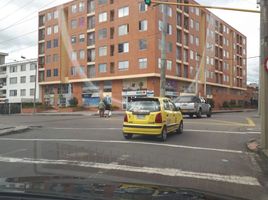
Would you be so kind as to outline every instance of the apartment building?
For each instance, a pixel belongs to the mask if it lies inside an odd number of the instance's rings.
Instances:
[[[62,5],[39,12],[39,44],[38,53],[39,83],[41,87],[42,102],[56,106],[64,104],[68,106],[68,98],[77,97],[80,106],[93,106],[98,104],[99,99],[105,96],[111,96],[114,104],[123,109],[131,98],[139,96],[158,96],[160,83],[161,49],[161,40],[163,5],[146,7],[143,0],[118,1],[110,0],[75,0]],[[234,28],[207,10],[193,7],[173,6],[168,6],[167,11],[166,44],[166,72],[167,76],[166,89],[166,96],[175,97],[187,93],[195,93],[213,99],[216,107],[220,107],[225,100],[241,100],[246,89],[246,37]],[[190,0],[184,0],[185,3],[197,3]]]
[[[37,59],[29,59],[23,61],[8,63],[0,65],[0,103],[6,103],[6,102],[10,103],[33,102],[34,100],[35,88],[36,84],[36,101],[39,101],[39,86],[37,81],[35,85],[36,74],[38,77],[37,68]]]

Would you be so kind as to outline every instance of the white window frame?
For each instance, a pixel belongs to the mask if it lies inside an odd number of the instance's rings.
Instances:
[[[119,61],[118,64],[118,69],[121,70],[125,70],[129,69],[129,61],[127,60],[123,61]]]
[[[118,18],[120,18],[125,17],[129,15],[129,6],[124,6],[126,7],[122,7],[118,9]]]
[[[106,12],[101,12],[103,13],[99,13],[98,19],[99,23],[106,22],[108,19],[108,13]]]

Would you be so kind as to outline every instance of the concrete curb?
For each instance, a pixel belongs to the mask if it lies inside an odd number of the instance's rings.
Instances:
[[[12,128],[10,129],[6,129],[2,131],[0,131],[0,136],[15,134],[24,132],[31,129],[29,128],[31,127],[25,126],[21,126],[19,127]]]

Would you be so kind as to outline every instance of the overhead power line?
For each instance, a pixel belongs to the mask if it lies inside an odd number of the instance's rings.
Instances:
[[[4,31],[8,29],[10,29],[10,28],[23,23],[30,20],[35,19],[35,17],[32,17],[28,19],[26,19],[34,14],[36,14],[37,11],[44,8],[53,3],[56,3],[54,2],[59,0],[54,0],[56,1],[52,1],[44,5],[40,8],[38,8],[38,10],[33,12],[30,14],[11,24],[1,29],[0,28],[0,32]]]
[[[10,39],[0,42],[0,44],[1,44],[12,41],[25,36],[36,32],[39,30],[35,30],[24,34]],[[3,47],[2,47],[0,48],[5,48]]]
[[[6,2],[6,4],[5,4],[0,8],[2,9],[6,7],[7,5],[8,7],[8,3],[9,4],[13,1],[15,0],[8,0],[10,1]]]
[[[7,15],[1,18],[0,17],[0,21],[2,21],[6,19],[7,18],[8,18],[14,14],[15,14],[20,10],[24,8],[33,2],[35,0],[31,0],[31,1],[27,3],[13,11],[12,11],[11,15],[10,13]]]
[[[174,5],[181,6],[196,7],[201,8],[214,9],[225,10],[236,11],[245,12],[260,13],[260,11],[258,10],[243,9],[237,8],[222,7],[214,6],[206,6],[197,4],[181,3],[171,2],[155,0],[152,0],[151,3],[158,4]]]

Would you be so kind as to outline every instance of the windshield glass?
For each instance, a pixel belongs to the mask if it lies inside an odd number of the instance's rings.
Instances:
[[[194,97],[190,96],[180,96],[182,97],[179,97],[173,101],[176,103],[188,103],[193,102]]]
[[[268,0],[0,0],[0,200],[3,189],[15,187],[35,193],[34,189],[51,189],[56,195],[59,191],[103,193],[113,199],[112,191],[122,194],[122,200],[127,196],[133,199],[154,199],[161,200],[162,194],[167,195],[160,186],[169,186],[220,194],[255,200],[268,200],[268,162],[265,156],[268,148]],[[69,181],[75,183],[79,178],[93,181],[85,187],[71,183],[61,184],[60,177],[70,177]],[[147,188],[146,183],[155,184],[152,194],[147,198],[133,198],[132,193],[146,193]],[[35,184],[22,185],[26,175],[28,183],[36,180]],[[111,183],[109,188],[97,181]],[[13,183],[1,183],[11,177]],[[112,188],[112,182],[118,182],[117,187]]]
[[[146,111],[153,112],[160,111],[160,105],[159,101],[145,100],[137,100],[139,101],[134,101],[129,104],[128,111],[133,112],[142,111]]]

